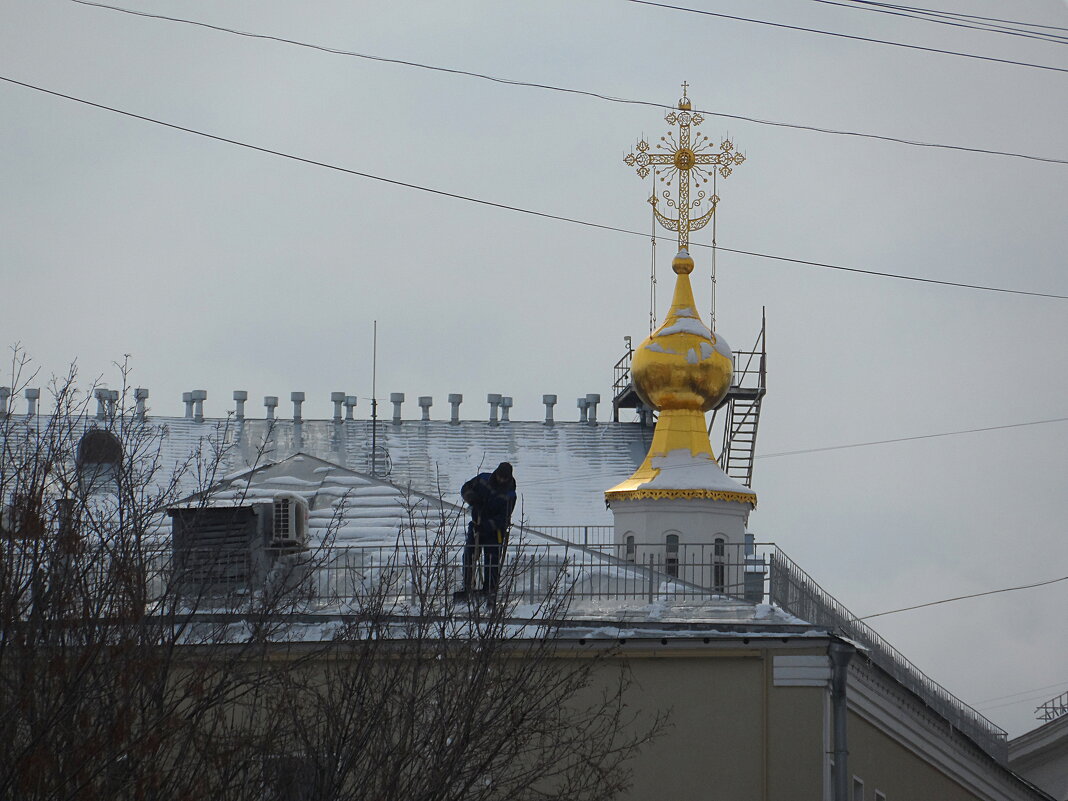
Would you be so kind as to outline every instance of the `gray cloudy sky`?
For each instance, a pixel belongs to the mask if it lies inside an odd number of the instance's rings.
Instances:
[[[624,336],[648,333],[649,240],[476,205],[270,156],[0,82],[0,340],[22,344],[47,373],[77,359],[83,376],[117,381],[113,362],[128,353],[157,414],[179,414],[181,391],[206,388],[208,414],[224,414],[233,389],[247,389],[252,399],[304,390],[307,416],[328,416],[330,391],[370,396],[372,319],[379,320],[378,394],[430,395],[443,416],[448,392],[463,392],[465,417],[482,417],[487,391],[514,395],[516,420],[540,417],[542,393],[559,393],[567,420],[579,395],[598,391],[606,400]],[[666,133],[662,110],[359,59],[56,0],[0,0],[0,75],[141,115],[377,176],[610,226],[649,231],[648,187],[621,161],[639,136]],[[122,6],[345,50],[673,105],[685,79],[697,109],[835,129],[1067,159],[1068,75],[689,14],[620,1],[318,3],[122,0]],[[1068,301],[908,282],[720,253],[717,330],[737,349],[751,345],[767,308],[770,376],[759,445],[764,454],[1066,417]],[[1068,575],[1065,480],[1068,422],[762,460],[754,478],[762,503],[750,521],[857,614]],[[709,116],[701,130],[716,140],[727,132],[749,159],[720,187],[719,243],[725,247],[878,271],[1066,295],[1068,166],[801,131]],[[879,618],[876,628],[924,670],[1014,734],[1031,727],[1034,704],[1067,688],[1066,583]],[[1065,68],[1068,56],[1058,45],[798,0],[691,0],[688,5],[712,11]],[[1058,0],[939,0],[937,7],[1068,27],[1068,9]],[[670,298],[672,239],[659,237],[660,314]],[[698,302],[709,305],[709,251],[695,247]]]

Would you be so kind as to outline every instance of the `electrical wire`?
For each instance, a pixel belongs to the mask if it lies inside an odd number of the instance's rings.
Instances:
[[[1057,578],[1039,582],[954,597],[882,612],[863,616],[856,618],[861,621],[888,615],[969,599],[1003,593],[1035,588],[1050,585],[1068,580],[1068,575]]]
[[[164,127],[266,154],[383,183],[499,209],[566,223],[646,238],[647,233],[506,204],[385,177],[244,142],[109,106],[0,75],[0,80],[12,84],[88,106]],[[1064,300],[1068,300],[1067,295],[972,284],[862,269],[731,248],[719,245],[717,250],[743,255],[841,271],[909,281],[1008,294]],[[697,246],[710,248],[706,243],[690,243]]]
[[[986,427],[906,437],[833,446],[821,447],[765,454],[755,456],[756,459],[762,459],[848,449],[878,445],[938,438],[966,434],[1002,430],[1068,421],[1068,417],[1062,417],[1021,423]]]
[[[1031,23],[1014,20],[955,12],[880,2],[876,0],[850,0],[850,2],[865,5],[876,6],[913,11],[944,17],[969,19],[1032,28],[1042,28],[1054,30],[1068,31],[1068,27],[1059,26],[1037,23]]]
[[[1030,31],[998,25],[978,24],[947,16],[909,9],[905,7],[886,4],[859,4],[854,0],[809,0],[817,3],[873,13],[878,13],[949,26],[1038,40],[1055,44],[1068,44],[1068,38],[1058,34]]]
[[[505,85],[537,89],[587,97],[607,102],[664,109],[664,104],[651,101],[618,97],[587,90],[505,78],[482,73],[339,49],[293,39],[238,30],[199,21],[139,11],[87,0],[69,0],[78,4],[137,16],[189,25],[249,38],[260,39],[316,50],[332,54],[479,79]],[[1068,159],[1050,157],[984,148],[928,142],[906,138],[777,121],[702,109],[694,109],[695,113],[756,124],[825,134],[890,142],[907,146],[948,150],[986,155],[1016,158],[1055,164],[1068,164]]]
[[[903,442],[937,438],[973,433],[977,433],[1061,422],[1068,422],[1068,417],[1018,423],[947,432],[849,444],[845,445],[821,447],[758,455],[753,458],[759,459],[809,454],[826,451],[841,450]],[[558,478],[524,481],[525,485],[555,484],[563,480]],[[661,472],[678,469],[685,469],[691,465],[686,464],[662,466],[658,468]]]
[[[1068,68],[1032,63],[943,49],[927,47],[905,43],[846,34],[770,21],[743,17],[705,10],[673,5],[652,0],[624,0],[628,2],[658,8],[763,25],[784,29],[812,33],[851,40],[885,45],[914,50],[941,54],[1010,65],[1057,72],[1068,72]]]

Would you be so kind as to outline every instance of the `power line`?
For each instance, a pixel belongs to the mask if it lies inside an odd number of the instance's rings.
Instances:
[[[199,21],[139,11],[86,0],[70,0],[78,4],[148,18],[179,23],[249,38],[271,41],[343,56],[484,80],[505,85],[538,89],[593,98],[607,102],[664,109],[664,104],[645,100],[622,98],[587,90],[505,78],[488,74],[345,50],[277,36],[249,32]],[[942,149],[986,155],[1009,157],[1056,164],[1068,164],[1068,159],[1056,158],[999,150],[929,142],[905,138],[770,120],[703,109],[695,109],[696,113],[732,120],[832,135],[871,139],[915,147]]]
[[[1005,695],[989,698],[978,701],[979,704],[989,704],[994,702],[1018,697],[1026,695],[1031,695],[1038,692],[1046,692],[1052,689],[1058,689],[1062,687],[1068,686],[1068,682],[1060,682],[1053,684],[1034,688]]]
[[[1046,586],[1068,580],[1068,575],[1058,578],[1030,584],[1016,586],[995,590],[959,596],[906,607],[858,617],[857,620],[866,620],[874,618],[953,602],[968,599]]]
[[[812,33],[839,38],[898,47],[908,49],[1018,66],[1057,72],[1068,72],[1068,68],[1024,62],[956,51],[927,47],[892,41],[852,35],[764,20],[743,17],[704,10],[672,5],[651,0],[625,0],[632,3],[670,10],[758,24],[785,29]]]
[[[878,445],[975,433],[1068,421],[1068,417],[964,430],[875,441],[836,446],[821,447],[760,455],[753,457],[757,459],[808,454],[817,452],[857,448]],[[564,480],[559,478],[550,478],[538,480],[526,481],[525,485],[534,485],[555,484]],[[691,467],[687,464],[662,466],[657,468],[660,472]]]
[[[1014,20],[968,14],[961,12],[948,12],[941,10],[879,2],[875,0],[850,0],[851,2],[859,4],[907,10],[952,18],[960,18],[1033,28],[1042,28],[1054,30],[1068,31],[1068,27],[1057,26],[1038,23],[1030,23]]]
[[[1068,44],[1068,39],[1058,34],[1024,30],[1006,26],[972,22],[960,19],[952,15],[944,14],[888,4],[878,3],[858,3],[858,0],[810,0],[812,2],[855,10],[901,17],[909,19],[961,28],[1032,39],[1057,44]]]
[[[759,455],[754,458],[771,458],[847,449],[944,437],[965,434],[1001,430],[1068,421],[1068,417],[1050,419],[1013,424],[986,427],[906,437],[833,446],[821,447]]]
[[[248,143],[127,111],[6,77],[0,75],[0,80],[57,97],[153,124],[278,157],[388,184],[485,206],[567,223],[647,238],[647,233],[511,205],[429,187],[340,166]],[[718,250],[743,255],[835,270],[910,281],[1009,294],[1068,300],[1068,295],[1063,295],[949,281],[849,267],[718,246]],[[691,243],[697,246],[711,248],[711,244]]]

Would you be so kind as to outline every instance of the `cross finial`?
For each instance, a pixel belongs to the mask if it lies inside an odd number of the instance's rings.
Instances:
[[[722,141],[718,148],[709,138],[692,129],[704,122],[702,115],[691,111],[691,104],[686,95],[689,83],[682,82],[683,95],[678,104],[678,111],[670,111],[664,119],[672,126],[678,126],[678,132],[671,131],[656,144],[651,151],[649,142],[642,138],[634,151],[624,158],[625,163],[635,167],[640,178],[645,178],[652,173],[654,179],[666,185],[659,199],[655,191],[650,199],[657,221],[666,229],[677,232],[680,250],[688,250],[690,232],[701,229],[712,219],[719,197],[713,193],[709,195],[699,187],[708,182],[716,172],[722,179],[730,175],[734,168],[744,162],[745,156],[735,150],[729,138]],[[662,199],[678,216],[670,217],[663,213],[658,206]],[[674,185],[676,194],[669,190]],[[691,197],[691,187],[696,193]]]

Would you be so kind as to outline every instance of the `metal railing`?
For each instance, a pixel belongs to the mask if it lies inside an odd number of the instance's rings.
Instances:
[[[578,526],[572,525],[549,525],[545,526],[528,524],[523,527],[527,531],[543,534],[556,539],[584,546],[598,546],[614,544],[615,526],[605,525]]]
[[[1038,706],[1035,711],[1036,718],[1048,722],[1063,716],[1068,715],[1068,690]]]
[[[532,543],[521,530],[506,551],[500,578],[503,594],[516,604],[539,604],[553,595],[565,595],[570,602],[635,600],[640,602],[730,599],[773,604],[803,621],[859,643],[877,665],[995,759],[1007,760],[1007,733],[939,685],[824,590],[774,544],[740,545],[721,542],[669,544],[665,542]],[[213,611],[219,608],[239,609],[265,597],[282,600],[280,608],[313,613],[344,613],[358,608],[369,597],[385,598],[388,603],[415,610],[433,600],[436,605],[463,586],[464,545],[453,542],[401,542],[394,545],[338,546],[307,550],[287,549],[174,551],[168,547],[123,554],[120,558],[85,552],[50,563],[34,562],[25,614],[31,614],[36,593],[76,576],[85,597],[108,592],[114,611]],[[1054,717],[1066,712],[1067,692],[1038,708]],[[605,527],[561,527],[601,535]]]
[[[828,593],[775,546],[771,546],[769,557],[769,600],[799,618],[844,636],[865,648],[874,663],[915,694],[954,727],[969,737],[983,750],[1003,763],[1007,760],[1007,735],[1005,731],[966,704],[928,676]]]

